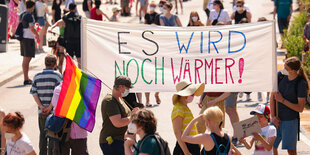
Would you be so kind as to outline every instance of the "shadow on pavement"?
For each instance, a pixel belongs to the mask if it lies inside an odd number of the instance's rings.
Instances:
[[[15,86],[6,87],[11,89],[12,88],[23,88],[31,85],[18,85],[16,86]]]

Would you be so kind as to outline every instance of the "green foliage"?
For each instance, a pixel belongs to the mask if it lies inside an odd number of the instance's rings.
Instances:
[[[294,17],[293,21],[290,23],[291,25],[288,31],[284,31],[284,36],[283,40],[284,48],[286,48],[288,52],[288,55],[289,57],[294,56],[301,58],[301,52],[303,51],[304,43],[303,39],[302,38],[304,27],[307,21],[307,15],[306,11],[301,12],[301,13]]]
[[[303,48],[305,43],[302,38],[305,24],[306,24],[307,20],[307,13],[308,12],[304,11],[300,13],[292,19],[290,27],[288,31],[284,30],[284,36],[283,40],[284,48],[286,48],[288,53],[287,54],[288,57],[296,56],[300,58],[301,59],[303,51]],[[304,58],[304,62],[303,66],[308,75],[310,75],[310,56],[309,52],[307,52]]]

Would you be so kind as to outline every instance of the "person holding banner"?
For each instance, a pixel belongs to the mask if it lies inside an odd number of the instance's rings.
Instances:
[[[101,108],[102,118],[103,121],[99,139],[101,149],[104,155],[124,155],[124,137],[127,130],[127,126],[130,122],[130,109],[122,97],[126,97],[129,93],[129,89],[133,87],[130,78],[125,76],[116,76],[114,83],[112,94],[107,94],[104,98],[102,102]],[[132,113],[138,110],[138,108],[133,108]]]
[[[230,25],[231,23],[231,19],[227,11],[227,10],[224,9],[223,3],[219,0],[215,0],[213,3],[213,10],[211,10],[210,15],[207,21],[207,24],[205,24],[209,26],[211,25],[215,25],[219,22],[224,22],[225,25]]]
[[[200,146],[197,144],[193,144],[185,143],[181,138],[181,136],[189,122],[194,118],[192,113],[190,109],[188,108],[187,104],[191,103],[193,100],[195,95],[196,96],[200,96],[203,92],[205,87],[204,83],[200,84],[194,84],[188,81],[184,80],[176,84],[176,88],[177,92],[173,95],[172,99],[174,107],[171,116],[173,127],[174,133],[177,140],[176,145],[173,152],[173,155],[180,155],[184,154],[187,155],[191,154],[193,155],[200,154]],[[190,131],[189,135],[193,136],[198,134],[197,128],[194,124],[190,129]]]
[[[278,153],[277,148],[282,140],[282,149],[286,149],[289,155],[296,155],[297,153],[296,149],[297,143],[297,138],[299,134],[299,124],[300,126],[299,113],[303,112],[306,100],[307,95],[309,91],[309,80],[304,70],[301,65],[301,61],[296,57],[292,57],[285,60],[284,69],[278,73],[278,92],[273,92],[270,99],[271,115],[272,121],[277,128],[277,137],[275,141],[273,150],[275,155],[279,154]]]
[[[234,147],[236,146],[232,145],[230,136],[222,131],[223,116],[224,114],[219,108],[215,106],[216,107],[211,107],[205,110],[203,114],[200,115],[191,121],[186,128],[182,135],[181,139],[185,142],[192,143],[190,144],[201,145],[201,144],[204,146],[201,152],[202,155],[206,155],[210,154],[214,155],[219,153],[228,154],[231,152],[233,154],[242,154]],[[212,133],[210,134],[204,133],[197,135],[191,135],[192,129],[196,125],[194,124],[201,120],[204,120],[206,125],[210,131]],[[222,145],[222,146],[225,150],[219,149],[221,148],[217,149],[216,143],[218,145]]]
[[[251,23],[251,19],[252,17],[251,13],[244,8],[244,0],[237,0],[236,4],[237,10],[231,15],[231,19],[234,20],[235,20],[235,24],[239,24],[241,20],[241,19],[246,18],[248,21],[248,23]]]
[[[190,17],[189,22],[187,26],[204,26],[204,25],[201,21],[199,17],[199,15],[197,11],[193,11],[190,13]]]
[[[171,11],[173,7],[172,3],[168,2],[163,5],[163,15],[160,15],[160,25],[163,26],[177,26],[182,27],[181,21],[180,20],[178,16],[173,14],[171,14]]]

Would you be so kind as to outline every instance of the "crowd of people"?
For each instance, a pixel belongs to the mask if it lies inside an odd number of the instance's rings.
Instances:
[[[309,91],[309,80],[302,67],[301,62],[297,57],[286,58],[284,69],[278,73],[278,92],[268,94],[266,98],[267,104],[270,99],[270,107],[260,104],[249,113],[258,117],[262,132],[253,134],[250,139],[245,137],[239,139],[234,135],[229,135],[222,130],[225,124],[225,113],[228,114],[231,124],[239,122],[237,107],[238,92],[204,92],[204,84],[193,84],[187,81],[182,81],[176,84],[176,91],[172,97],[172,105],[171,120],[176,142],[175,147],[171,151],[174,155],[187,154],[215,154],[220,151],[224,153],[241,154],[235,146],[242,144],[248,149],[255,145],[254,154],[278,154],[277,148],[282,140],[282,149],[287,150],[290,155],[296,154],[297,139],[299,132],[299,114],[303,111],[307,95]],[[39,155],[61,154],[65,155],[69,154],[80,155],[88,154],[87,143],[87,132],[74,122],[68,127],[71,131],[66,141],[58,142],[46,137],[45,124],[48,117],[56,107],[62,84],[62,65],[65,52],[77,59],[79,69],[81,65],[81,54],[80,27],[81,17],[78,13],[74,0],[66,0],[66,7],[61,14],[62,0],[52,0],[52,19],[50,25],[46,17],[49,12],[48,1],[40,0],[36,2],[29,0],[10,0],[9,7],[9,37],[15,39],[18,32],[18,26],[22,26],[22,38],[20,42],[21,52],[23,59],[22,67],[24,75],[24,85],[32,85],[30,92],[38,106],[38,118],[40,135],[39,144]],[[142,104],[142,93],[129,93],[132,86],[131,80],[124,76],[119,76],[115,78],[112,92],[104,97],[101,104],[102,127],[99,138],[99,145],[104,155],[117,154],[141,154],[158,155],[171,153],[164,141],[157,132],[157,120],[152,111],[143,107],[151,107],[149,92],[145,92],[146,104]],[[223,2],[219,0],[204,0],[203,9],[207,17],[207,22],[203,24],[197,11],[190,11],[188,26],[210,26],[234,24],[250,23],[254,21],[250,10],[243,0],[236,0],[233,11],[230,15],[224,8]],[[25,120],[20,112],[5,114],[4,110],[0,112],[1,146],[1,155],[5,153],[9,154],[28,155],[36,154],[32,145],[26,134],[21,131]],[[170,1],[161,0],[156,5],[155,1],[141,0],[136,0],[136,6],[140,3],[140,8],[136,7],[136,12],[141,24],[165,26],[183,26],[179,16],[177,3],[180,3],[182,15],[184,13],[182,0],[175,0],[175,15],[172,11],[174,6]],[[116,6],[112,8],[112,17],[100,9],[102,0],[84,0],[82,5],[85,16],[90,19],[102,21],[104,16],[107,21],[115,22],[119,21],[118,13],[122,16],[130,16],[131,0],[120,0],[120,7]],[[51,24],[50,33],[58,26],[59,29],[55,55],[48,55],[45,59],[45,69],[39,73],[31,80],[28,75],[30,62],[36,51],[43,52],[43,48],[47,31]],[[274,19],[276,14],[280,32],[283,36],[283,28],[287,30],[292,12],[292,0],[274,0]],[[201,109],[198,117],[194,118],[188,105],[192,102],[195,96],[200,97],[199,105]],[[304,40],[310,40],[308,29],[310,24],[306,24]],[[158,91],[154,96],[157,104],[162,104]],[[106,4],[117,5],[116,1],[109,0]],[[258,92],[258,101],[262,102],[262,94]],[[256,21],[266,21],[266,17],[261,17]],[[251,92],[245,92],[249,101]],[[155,12],[158,5],[160,13]],[[240,98],[244,92],[239,92]],[[219,149],[219,145],[225,149]],[[57,68],[60,72],[55,71]]]

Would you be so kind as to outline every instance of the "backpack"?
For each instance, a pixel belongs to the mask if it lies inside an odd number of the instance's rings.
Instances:
[[[144,138],[140,144],[139,148],[137,149],[136,149],[138,153],[139,153],[142,148],[142,146],[145,140],[150,137],[154,137],[156,139],[157,143],[158,144],[159,144],[161,155],[171,155],[170,150],[168,144],[168,142],[163,139],[156,133],[155,134],[149,135],[148,135]]]
[[[71,125],[72,121],[66,118],[62,117],[55,116],[54,114],[51,114],[47,117],[45,125],[45,130],[47,130],[47,137],[51,140],[53,140],[57,142],[61,142],[63,143],[68,141],[70,137],[70,133]]]
[[[75,13],[71,12],[67,14],[63,17],[63,21],[64,20],[66,27],[65,25],[64,37],[66,41],[79,40],[80,40],[80,30],[81,18],[80,16],[76,16]]]
[[[22,25],[23,18],[26,13],[27,12],[23,12],[20,16],[20,20],[18,26],[14,35],[15,38],[20,41],[23,39],[23,23]]]
[[[216,149],[216,155],[228,155],[228,154],[230,150],[228,150],[228,149],[230,145],[230,138],[228,135],[228,142],[226,146],[225,146],[222,144],[218,145],[216,140],[214,136],[212,135],[214,134],[210,134],[211,137],[214,142]],[[204,152],[204,155],[206,155],[206,152],[203,148]],[[225,149],[220,149],[223,148]]]

